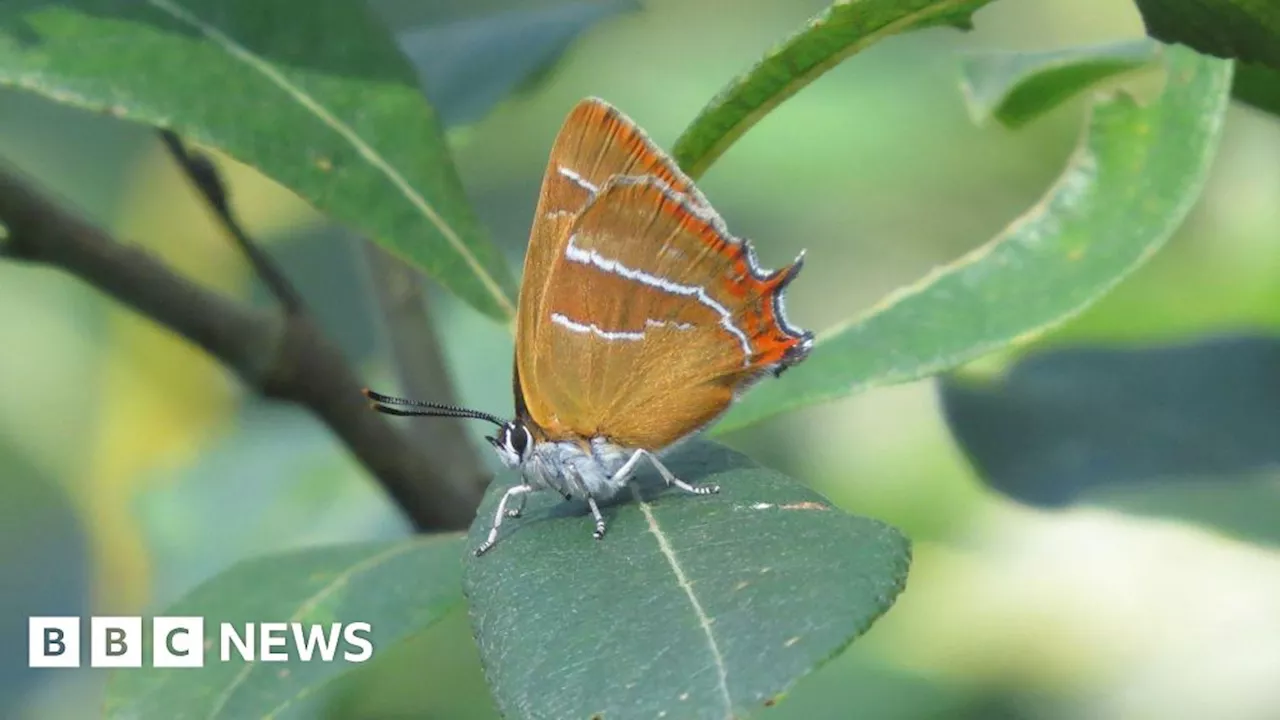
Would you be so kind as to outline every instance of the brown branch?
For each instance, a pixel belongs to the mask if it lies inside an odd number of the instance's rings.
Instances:
[[[465,492],[381,416],[370,410],[361,394],[362,385],[342,354],[305,313],[285,314],[255,310],[211,292],[176,274],[145,251],[121,243],[58,204],[29,179],[0,164],[0,221],[8,228],[8,236],[0,240],[0,254],[63,269],[211,353],[261,395],[302,404],[319,417],[373,475],[419,530],[454,530],[469,526],[481,494],[477,491]]]
[[[458,404],[449,370],[442,353],[431,316],[427,308],[424,287],[421,276],[402,261],[368,240],[362,240],[361,245],[373,282],[373,286],[392,346],[392,355],[406,396],[449,405]],[[478,499],[491,477],[482,462],[462,422],[441,419],[433,422],[418,422],[407,430],[418,439],[420,447],[429,448],[432,462],[454,486],[454,491],[462,495],[475,493]]]

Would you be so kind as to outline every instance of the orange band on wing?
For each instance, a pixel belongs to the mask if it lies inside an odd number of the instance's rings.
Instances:
[[[800,261],[773,273],[760,268],[748,243],[729,234],[717,217],[690,202],[688,198],[656,179],[615,177],[594,202],[609,203],[610,213],[586,211],[573,229],[570,248],[579,253],[590,251],[605,265],[616,264],[619,272],[644,273],[650,285],[666,281],[674,287],[702,289],[702,301],[722,311],[724,331],[750,346],[744,365],[751,368],[793,364],[803,358],[812,340],[811,334],[788,325],[782,311],[781,293],[802,267]],[[700,300],[691,296],[671,302],[696,303]]]

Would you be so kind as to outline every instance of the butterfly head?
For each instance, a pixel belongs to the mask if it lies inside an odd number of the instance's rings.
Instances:
[[[497,454],[503,465],[509,468],[519,467],[532,456],[535,444],[533,436],[527,425],[519,420],[505,420],[489,413],[448,405],[411,400],[388,396],[366,389],[363,394],[371,401],[373,409],[384,414],[402,416],[452,417],[483,420],[498,426],[497,434],[485,437]]]
[[[532,455],[534,449],[535,441],[529,429],[524,423],[515,420],[502,423],[494,436],[486,436],[486,440],[491,444],[504,466],[508,468],[516,468],[526,462]]]

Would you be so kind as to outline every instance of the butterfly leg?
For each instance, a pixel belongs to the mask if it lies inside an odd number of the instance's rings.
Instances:
[[[694,485],[683,481],[678,478],[653,454],[640,449],[635,456],[639,456],[642,452],[658,471],[669,486],[673,486],[685,492],[696,495],[706,495],[718,493],[720,489],[718,485]]]
[[[603,516],[594,498],[588,495],[587,501],[595,521],[595,528],[593,536],[597,540],[602,539],[606,531],[606,524]]]
[[[535,488],[529,485],[517,485],[506,491],[499,503],[493,524],[487,538],[473,553],[478,557],[493,547],[496,542],[498,532],[504,518],[508,516],[506,507],[511,497],[521,496],[521,507],[523,507],[524,496]]]
[[[507,518],[519,518],[522,514],[527,500],[528,494],[534,489],[531,487],[526,485],[523,487],[529,487],[529,489],[518,495],[518,506],[508,509],[505,514]]]
[[[647,453],[643,450],[637,450],[628,459],[614,474],[610,479],[610,484],[616,487],[620,487],[624,483],[628,481],[632,473],[642,457]]]

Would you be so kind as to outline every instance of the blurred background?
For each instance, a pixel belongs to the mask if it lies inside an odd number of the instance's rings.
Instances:
[[[899,526],[915,541],[915,558],[906,592],[891,612],[848,652],[799,684],[768,716],[783,718],[1280,718],[1280,485],[1274,472],[1253,473],[1248,482],[1154,484],[1118,494],[1084,495],[1068,507],[1033,509],[988,488],[948,428],[935,381],[889,388],[780,418],[721,439],[815,487],[843,508]],[[316,420],[299,409],[258,401],[205,355],[69,277],[47,269],[0,262],[0,644],[0,717],[81,718],[100,713],[106,670],[36,671],[25,669],[26,615],[134,614],[157,609],[241,558],[304,545],[403,536],[408,528],[374,483]],[[811,261],[787,297],[793,321],[818,330],[856,315],[885,294],[991,238],[1044,193],[1079,136],[1087,102],[1078,99],[1019,132],[971,124],[958,85],[959,54],[977,49],[1041,49],[1142,36],[1141,20],[1131,4],[1092,0],[997,2],[977,14],[974,33],[934,30],[891,39],[841,65],[772,113],[727,153],[699,184],[736,233],[753,239],[766,266],[778,267],[806,247]],[[666,148],[716,90],[825,5],[818,0],[737,0],[729,14],[714,0],[653,0],[590,28],[537,84],[451,134],[463,180],[487,227],[519,268],[549,144],[571,104],[584,95],[601,95],[630,115]],[[1090,344],[1131,347],[1239,333],[1267,335],[1280,326],[1280,119],[1235,104],[1206,193],[1168,247],[1102,302],[1030,349]],[[0,90],[0,156],[29,172],[118,236],[146,247],[209,287],[256,304],[270,301],[149,130]],[[250,229],[277,258],[372,386],[394,381],[356,242],[282,188],[245,167],[226,161],[236,208]],[[335,717],[496,718],[462,614],[350,677]],[[430,301],[464,405],[510,413],[511,340],[502,328],[433,288]]]

